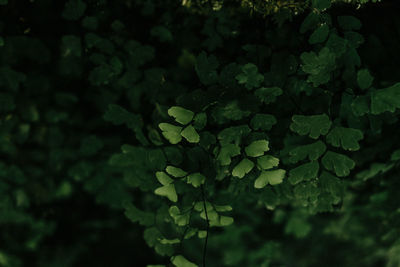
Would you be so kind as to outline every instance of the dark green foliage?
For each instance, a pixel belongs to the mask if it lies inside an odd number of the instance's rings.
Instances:
[[[332,0],[282,1],[168,1],[142,0],[119,1],[101,0],[32,1],[0,0],[0,266],[10,267],[35,266],[173,266],[182,267],[207,266],[399,266],[400,240],[398,203],[400,150],[398,146],[400,97],[399,42],[400,23],[395,3],[368,4],[366,0],[354,1],[360,8]]]

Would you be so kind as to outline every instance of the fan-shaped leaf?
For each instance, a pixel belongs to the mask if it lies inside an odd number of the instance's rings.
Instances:
[[[360,88],[364,90],[367,89],[371,86],[374,79],[371,75],[367,69],[361,69],[363,70],[359,70],[357,74],[357,82]]]
[[[292,118],[292,122],[289,128],[300,135],[309,135],[310,138],[317,139],[321,135],[326,135],[328,132],[332,124],[329,118],[325,113],[320,115],[313,115],[309,116],[299,115],[294,115]]]
[[[223,167],[224,166],[229,165],[231,162],[231,158],[240,154],[240,147],[234,144],[230,144],[222,146],[218,155],[217,159]]]
[[[245,158],[233,169],[232,174],[234,176],[240,178],[242,178],[253,169],[254,165],[254,163],[250,160],[246,158]]]
[[[195,129],[192,125],[189,125],[180,133],[188,142],[193,143],[198,143],[200,141],[200,137],[196,130]]]
[[[371,99],[371,112],[376,115],[388,111],[393,113],[394,112],[396,108],[400,108],[400,83],[399,83],[394,84],[394,85],[384,89],[377,90],[372,92]]]
[[[196,188],[205,183],[205,178],[202,174],[198,173],[194,173],[189,175],[188,174],[187,181],[189,184],[193,184],[191,185]]]
[[[279,165],[279,159],[269,155],[265,155],[257,158],[257,164],[262,168],[260,169],[266,170],[270,169]]]
[[[258,141],[253,141],[251,144],[246,147],[245,148],[246,155],[250,157],[258,157],[264,155],[264,151],[265,152],[269,150],[269,142],[266,140],[256,140]]]
[[[326,145],[320,140],[316,142],[311,144],[299,146],[293,149],[289,152],[290,157],[289,159],[291,163],[296,163],[307,158],[311,161],[317,160],[326,150]]]
[[[175,188],[174,184],[172,182],[171,184],[165,185],[156,189],[154,192],[157,195],[163,196],[168,198],[169,200],[173,202],[177,202],[178,198]]]
[[[288,178],[290,183],[293,185],[297,184],[305,180],[310,180],[316,178],[318,174],[319,169],[319,165],[317,161],[313,161],[299,166],[289,171],[289,176]]]
[[[363,139],[363,132],[357,129],[348,128],[340,127],[334,127],[327,136],[326,138],[327,142],[335,147],[341,147],[346,150],[355,151],[359,149],[360,147],[358,142]]]
[[[161,123],[160,122],[159,127],[162,131],[162,135],[172,144],[176,144],[180,142],[182,139],[181,133],[182,129],[182,127],[177,126],[167,123]]]
[[[264,76],[259,73],[258,70],[257,66],[251,63],[248,63],[242,67],[242,73],[238,74],[235,78],[238,80],[239,84],[244,84],[247,89],[250,90],[256,87],[259,87],[264,80]]]
[[[184,108],[178,106],[174,106],[168,109],[168,115],[174,117],[177,122],[183,125],[185,125],[192,121],[194,114],[193,112]]]
[[[166,168],[166,172],[174,177],[178,177],[177,178],[186,176],[187,174],[188,173],[183,170],[179,168],[172,166],[167,166]]]
[[[350,174],[350,170],[354,168],[355,166],[355,162],[351,159],[345,155],[337,153],[330,151],[328,151],[324,156],[321,161],[323,165],[327,170],[332,171],[339,177],[344,177],[349,175]]]
[[[250,122],[250,126],[255,130],[260,130],[267,131],[271,130],[272,126],[276,124],[277,122],[276,118],[272,115],[268,114],[256,114],[252,119]]]
[[[286,171],[282,169],[276,169],[278,170],[266,171],[262,171],[261,173],[255,181],[254,186],[254,187],[258,189],[263,188],[267,185],[269,184],[272,185],[276,185],[282,183],[286,173]]]

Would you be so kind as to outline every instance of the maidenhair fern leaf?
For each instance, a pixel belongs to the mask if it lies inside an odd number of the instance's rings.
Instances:
[[[375,115],[380,114],[387,111],[392,113],[397,109],[395,108],[400,108],[400,83],[397,83],[389,87],[382,89],[373,91],[371,95],[371,112]]]
[[[197,267],[199,266],[195,264],[186,259],[184,256],[181,255],[171,256],[171,262],[174,266],[179,267]]]
[[[240,148],[238,145],[234,144],[229,144],[222,146],[217,157],[217,159],[220,163],[221,166],[225,166],[230,164],[231,162],[231,158],[240,154]]]
[[[187,179],[187,183],[189,184],[193,184],[191,185],[196,188],[203,184],[204,184],[205,180],[205,176],[200,173],[194,173],[189,175],[188,175]]]
[[[258,89],[254,92],[255,96],[257,96],[260,100],[262,102],[265,104],[269,104],[275,102],[278,96],[282,95],[283,94],[283,90],[281,88],[274,86],[276,87],[262,87]]]
[[[363,139],[363,132],[357,129],[348,128],[342,127],[334,127],[329,133],[326,137],[327,142],[335,147],[341,147],[346,150],[353,151],[357,151],[360,147],[360,146],[358,142]]]
[[[300,135],[309,135],[310,138],[317,139],[321,135],[326,135],[328,132],[332,124],[329,118],[325,113],[320,115],[313,115],[309,116],[299,115],[294,115],[292,118],[292,122],[289,128]]]
[[[317,177],[319,169],[319,165],[317,161],[313,161],[299,166],[289,171],[289,176],[288,178],[290,183],[293,185],[297,184],[305,180],[309,180],[314,179]]]
[[[244,84],[247,89],[250,90],[254,88],[259,87],[264,80],[264,76],[259,73],[258,70],[257,66],[251,63],[248,63],[242,67],[242,73],[236,76],[236,80],[237,79],[239,84]]]
[[[253,161],[250,160],[246,158],[245,158],[237,165],[236,165],[232,172],[232,175],[239,178],[242,178],[253,169],[254,165]]]
[[[320,156],[321,157],[326,150],[326,145],[320,140],[316,142],[311,144],[306,145],[298,146],[290,151],[289,153],[290,157],[289,159],[291,163],[296,163],[307,158],[311,161],[317,160]]]
[[[339,177],[344,177],[349,175],[350,174],[350,170],[354,168],[355,166],[355,162],[347,156],[345,155],[330,151],[328,151],[324,156],[321,161],[324,167],[328,170],[333,172]]]
[[[278,169],[276,170],[266,171],[262,171],[261,173],[255,181],[254,183],[254,187],[258,189],[264,188],[267,184],[273,185],[277,185],[283,182],[284,176],[285,178],[286,171],[282,169]]]
[[[180,133],[188,142],[193,143],[198,143],[200,141],[200,137],[196,130],[195,129],[192,125],[189,125]]]
[[[359,70],[357,74],[357,82],[359,87],[364,90],[369,88],[371,86],[374,79],[373,77],[368,70],[369,69],[361,69],[363,70]]]
[[[184,108],[178,106],[174,106],[168,109],[168,115],[174,117],[177,122],[183,125],[185,125],[192,121],[194,114],[193,112]]]
[[[162,131],[162,135],[172,144],[176,144],[180,142],[182,139],[181,133],[182,129],[182,127],[177,126],[167,123],[161,123],[160,122],[159,127]]]
[[[263,170],[267,170],[275,167],[279,165],[279,159],[274,157],[270,155],[265,155],[257,158],[257,163],[259,167]]]
[[[260,130],[267,131],[271,130],[271,129],[277,122],[276,118],[272,115],[268,114],[256,114],[251,120],[250,122],[250,126],[255,130]]]
[[[250,157],[258,157],[264,155],[264,152],[269,151],[269,142],[266,140],[256,140],[258,141],[253,141],[251,144],[246,147],[245,148],[246,155]]]
[[[166,168],[166,172],[170,175],[174,177],[181,178],[179,177],[183,177],[187,175],[187,174],[188,173],[183,170],[179,168],[172,166],[167,166]]]
[[[176,192],[175,187],[173,183],[167,185],[165,185],[156,189],[155,189],[154,193],[157,195],[163,196],[168,198],[169,200],[173,202],[177,202],[178,201],[178,197]]]

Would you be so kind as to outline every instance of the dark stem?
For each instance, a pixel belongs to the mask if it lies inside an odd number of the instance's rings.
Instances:
[[[209,222],[208,215],[206,207],[206,203],[204,191],[203,185],[201,185],[201,190],[203,201],[203,205],[205,213],[206,219],[206,234],[203,251],[203,267],[207,266],[206,265],[206,252],[208,239],[209,231]]]
[[[179,250],[183,252],[182,250],[183,248],[183,242],[188,229],[189,229],[190,223],[191,218],[193,210],[194,210],[195,203],[196,203],[200,195],[198,195],[193,203],[192,207],[190,209],[188,224],[185,228],[185,229],[181,237],[180,242],[181,240]]]

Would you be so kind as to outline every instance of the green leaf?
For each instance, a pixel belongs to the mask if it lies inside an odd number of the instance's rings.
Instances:
[[[0,5],[7,5],[8,4],[8,0],[0,0]]]
[[[236,165],[232,172],[232,175],[239,178],[242,178],[252,170],[254,166],[254,163],[250,160],[246,158],[245,158],[237,165]]]
[[[331,4],[331,0],[312,0],[312,8],[315,8],[319,10],[323,10],[329,8],[330,8]]]
[[[212,56],[207,57],[207,54],[205,52],[201,52],[199,56],[197,57],[195,67],[196,72],[201,82],[205,85],[210,85],[215,83],[218,82],[218,75],[216,69],[218,68],[219,64],[215,56],[211,55]]]
[[[110,104],[106,112],[103,117],[104,120],[111,122],[116,125],[124,124],[135,132],[136,137],[140,142],[140,143],[144,145],[148,145],[149,143],[144,134],[142,130],[143,124],[142,115],[134,114],[130,112],[118,105]]]
[[[305,33],[310,30],[315,29],[320,21],[320,17],[317,13],[311,12],[307,15],[307,16],[302,23],[300,27],[300,33],[304,34]]]
[[[250,126],[255,130],[260,130],[267,131],[271,130],[272,126],[276,124],[277,123],[276,119],[273,115],[267,114],[257,114],[251,119],[250,124]]]
[[[327,38],[329,34],[329,27],[326,23],[324,24],[323,24],[312,33],[308,41],[309,41],[310,44],[315,44],[324,42]]]
[[[157,172],[156,171],[156,176],[158,181],[163,185],[165,186],[170,184],[173,183],[173,179],[166,174],[165,172],[159,172],[161,171]]]
[[[222,227],[231,225],[234,221],[235,220],[231,217],[227,216],[220,215],[222,216],[218,216],[218,218],[216,220],[210,221],[210,226],[218,226]]]
[[[257,158],[257,163],[262,170],[266,170],[270,169],[279,165],[279,159],[274,157],[270,155],[265,155]]]
[[[370,111],[370,97],[366,96],[356,96],[356,98],[352,101],[351,106],[352,112],[353,110],[354,115],[358,116],[362,116],[369,113]]]
[[[261,173],[255,181],[254,183],[254,187],[258,189],[264,188],[267,184],[273,185],[277,185],[282,183],[286,173],[286,171],[282,169],[278,169],[276,170],[266,171],[262,171]]]
[[[288,176],[289,182],[293,185],[295,185],[305,180],[307,181],[316,178],[318,174],[319,169],[319,165],[317,161],[313,161],[299,166],[289,171],[289,178]]]
[[[70,0],[66,2],[64,9],[62,13],[62,17],[68,20],[77,20],[83,15],[85,11],[87,6],[86,3],[81,0]]]
[[[173,202],[177,202],[178,201],[178,197],[176,192],[175,187],[173,183],[167,185],[165,185],[156,189],[155,189],[154,193],[157,195],[163,196],[168,198],[169,200]]]
[[[193,112],[184,108],[178,106],[174,106],[168,109],[168,115],[174,117],[177,122],[183,125],[185,125],[192,121],[194,114]]]
[[[326,47],[330,49],[330,50],[337,58],[343,55],[347,50],[348,40],[344,39],[345,38],[340,37],[335,33],[331,33],[326,43]]]
[[[337,153],[330,151],[328,151],[324,156],[321,161],[324,167],[328,170],[333,172],[339,177],[344,177],[349,175],[350,174],[350,170],[354,168],[355,166],[355,162],[351,159],[345,155]]]
[[[221,104],[215,107],[212,111],[212,116],[214,120],[215,121],[219,124],[224,124],[231,121],[232,120],[237,121],[242,119],[250,115],[252,111],[245,110],[244,111],[240,105],[240,104],[238,99],[223,104]]]
[[[290,125],[290,129],[300,135],[309,135],[310,138],[317,139],[321,135],[326,135],[330,128],[332,123],[329,118],[326,114],[321,114],[319,115],[313,115],[309,116],[299,115],[294,115],[292,118],[292,122]]]
[[[371,113],[375,115],[381,114],[382,113],[388,111],[394,113],[396,108],[400,108],[400,83],[397,83],[389,87],[382,89],[373,91],[371,97]]]
[[[192,184],[192,186],[196,188],[203,184],[204,184],[205,180],[205,176],[200,173],[195,173],[188,175],[187,180],[188,178],[187,182],[190,184]]]
[[[183,177],[187,175],[187,174],[188,173],[183,170],[179,168],[172,166],[167,166],[166,168],[166,172],[174,177],[178,178]]]
[[[369,88],[371,86],[374,79],[371,75],[367,69],[361,69],[363,70],[359,70],[357,74],[357,82],[360,88],[364,90]]]
[[[218,138],[222,146],[223,145],[231,143],[235,143],[239,144],[242,138],[248,135],[251,131],[251,129],[247,126],[249,125],[238,125],[240,126],[235,126],[223,129],[218,135]]]
[[[218,155],[217,159],[220,163],[221,166],[225,166],[230,164],[231,162],[231,158],[235,156],[240,155],[240,148],[238,145],[234,144],[228,144],[222,146]]]
[[[256,87],[259,87],[264,80],[264,76],[259,73],[258,70],[257,66],[251,63],[248,63],[242,67],[242,73],[239,74],[235,77],[239,84],[244,84],[247,89],[250,90]]]
[[[195,267],[199,266],[187,260],[184,256],[180,255],[175,256],[171,257],[171,261],[174,266],[179,267]]]
[[[267,88],[263,87],[258,89],[257,89],[254,94],[265,104],[267,104],[275,102],[277,97],[283,94],[283,90],[281,88],[277,87],[269,87]]]
[[[232,207],[229,205],[214,205],[216,211],[219,212],[223,212],[232,211]]]
[[[297,238],[303,238],[305,237],[309,234],[312,229],[311,225],[303,218],[299,217],[292,216],[287,222],[287,223],[285,227],[285,233],[288,234],[292,234]]]
[[[302,69],[305,73],[309,74],[307,82],[308,81],[312,83],[315,88],[330,81],[331,76],[331,72],[335,69],[335,54],[331,52],[328,47],[323,47],[320,51],[318,55],[314,52],[305,52],[301,54],[301,59],[303,63],[302,65]]]
[[[200,137],[196,130],[195,129],[192,125],[189,125],[180,133],[188,142],[193,143],[198,143],[200,141]]]
[[[325,171],[324,170],[319,178],[319,181],[321,185],[322,190],[326,191],[339,200],[340,200],[341,196],[343,193],[343,185],[342,180]]]
[[[157,37],[160,42],[171,42],[173,41],[173,37],[171,31],[167,28],[161,25],[157,26],[156,26],[151,29],[151,36],[156,37]]]
[[[162,135],[172,144],[176,144],[180,142],[182,139],[181,133],[182,129],[182,127],[177,126],[167,123],[161,123],[160,122],[159,127],[162,131]]]
[[[207,117],[206,113],[202,112],[197,114],[196,115],[193,120],[194,120],[193,125],[196,130],[201,130],[206,126],[207,122]]]
[[[311,144],[299,146],[293,149],[289,152],[290,157],[289,159],[291,163],[296,163],[307,158],[307,156],[310,161],[314,161],[318,159],[326,150],[326,145],[320,140],[316,142]]]
[[[360,20],[353,16],[338,16],[338,22],[340,27],[345,30],[360,30],[362,25]]]
[[[398,150],[394,151],[391,155],[391,161],[396,161],[400,160],[400,150]]]
[[[182,214],[180,211],[179,207],[175,206],[171,206],[169,209],[169,213],[172,218],[173,218],[176,225],[180,226],[184,226],[189,224],[190,216],[191,215],[187,212]]]
[[[246,147],[245,148],[245,152],[247,156],[252,157],[258,157],[264,155],[264,152],[269,151],[269,142],[266,140],[256,140],[258,141],[253,141],[251,144]]]
[[[360,149],[359,143],[358,142],[363,139],[363,132],[357,129],[348,128],[340,127],[334,127],[327,136],[326,138],[327,142],[335,147],[341,147],[346,150],[353,151]]]
[[[380,174],[383,174],[392,169],[395,165],[391,163],[392,164],[380,163],[376,163],[376,162],[371,164],[370,168],[357,173],[356,178],[365,181],[374,177]]]
[[[177,238],[173,239],[168,239],[162,238],[164,239],[160,239],[159,242],[162,244],[170,244],[168,245],[176,244],[180,243],[180,239]]]
[[[150,226],[154,223],[155,217],[153,213],[149,212],[145,212],[136,208],[133,204],[129,203],[128,203],[124,205],[125,211],[125,216],[130,220],[133,222],[137,222],[141,225],[146,226]]]

